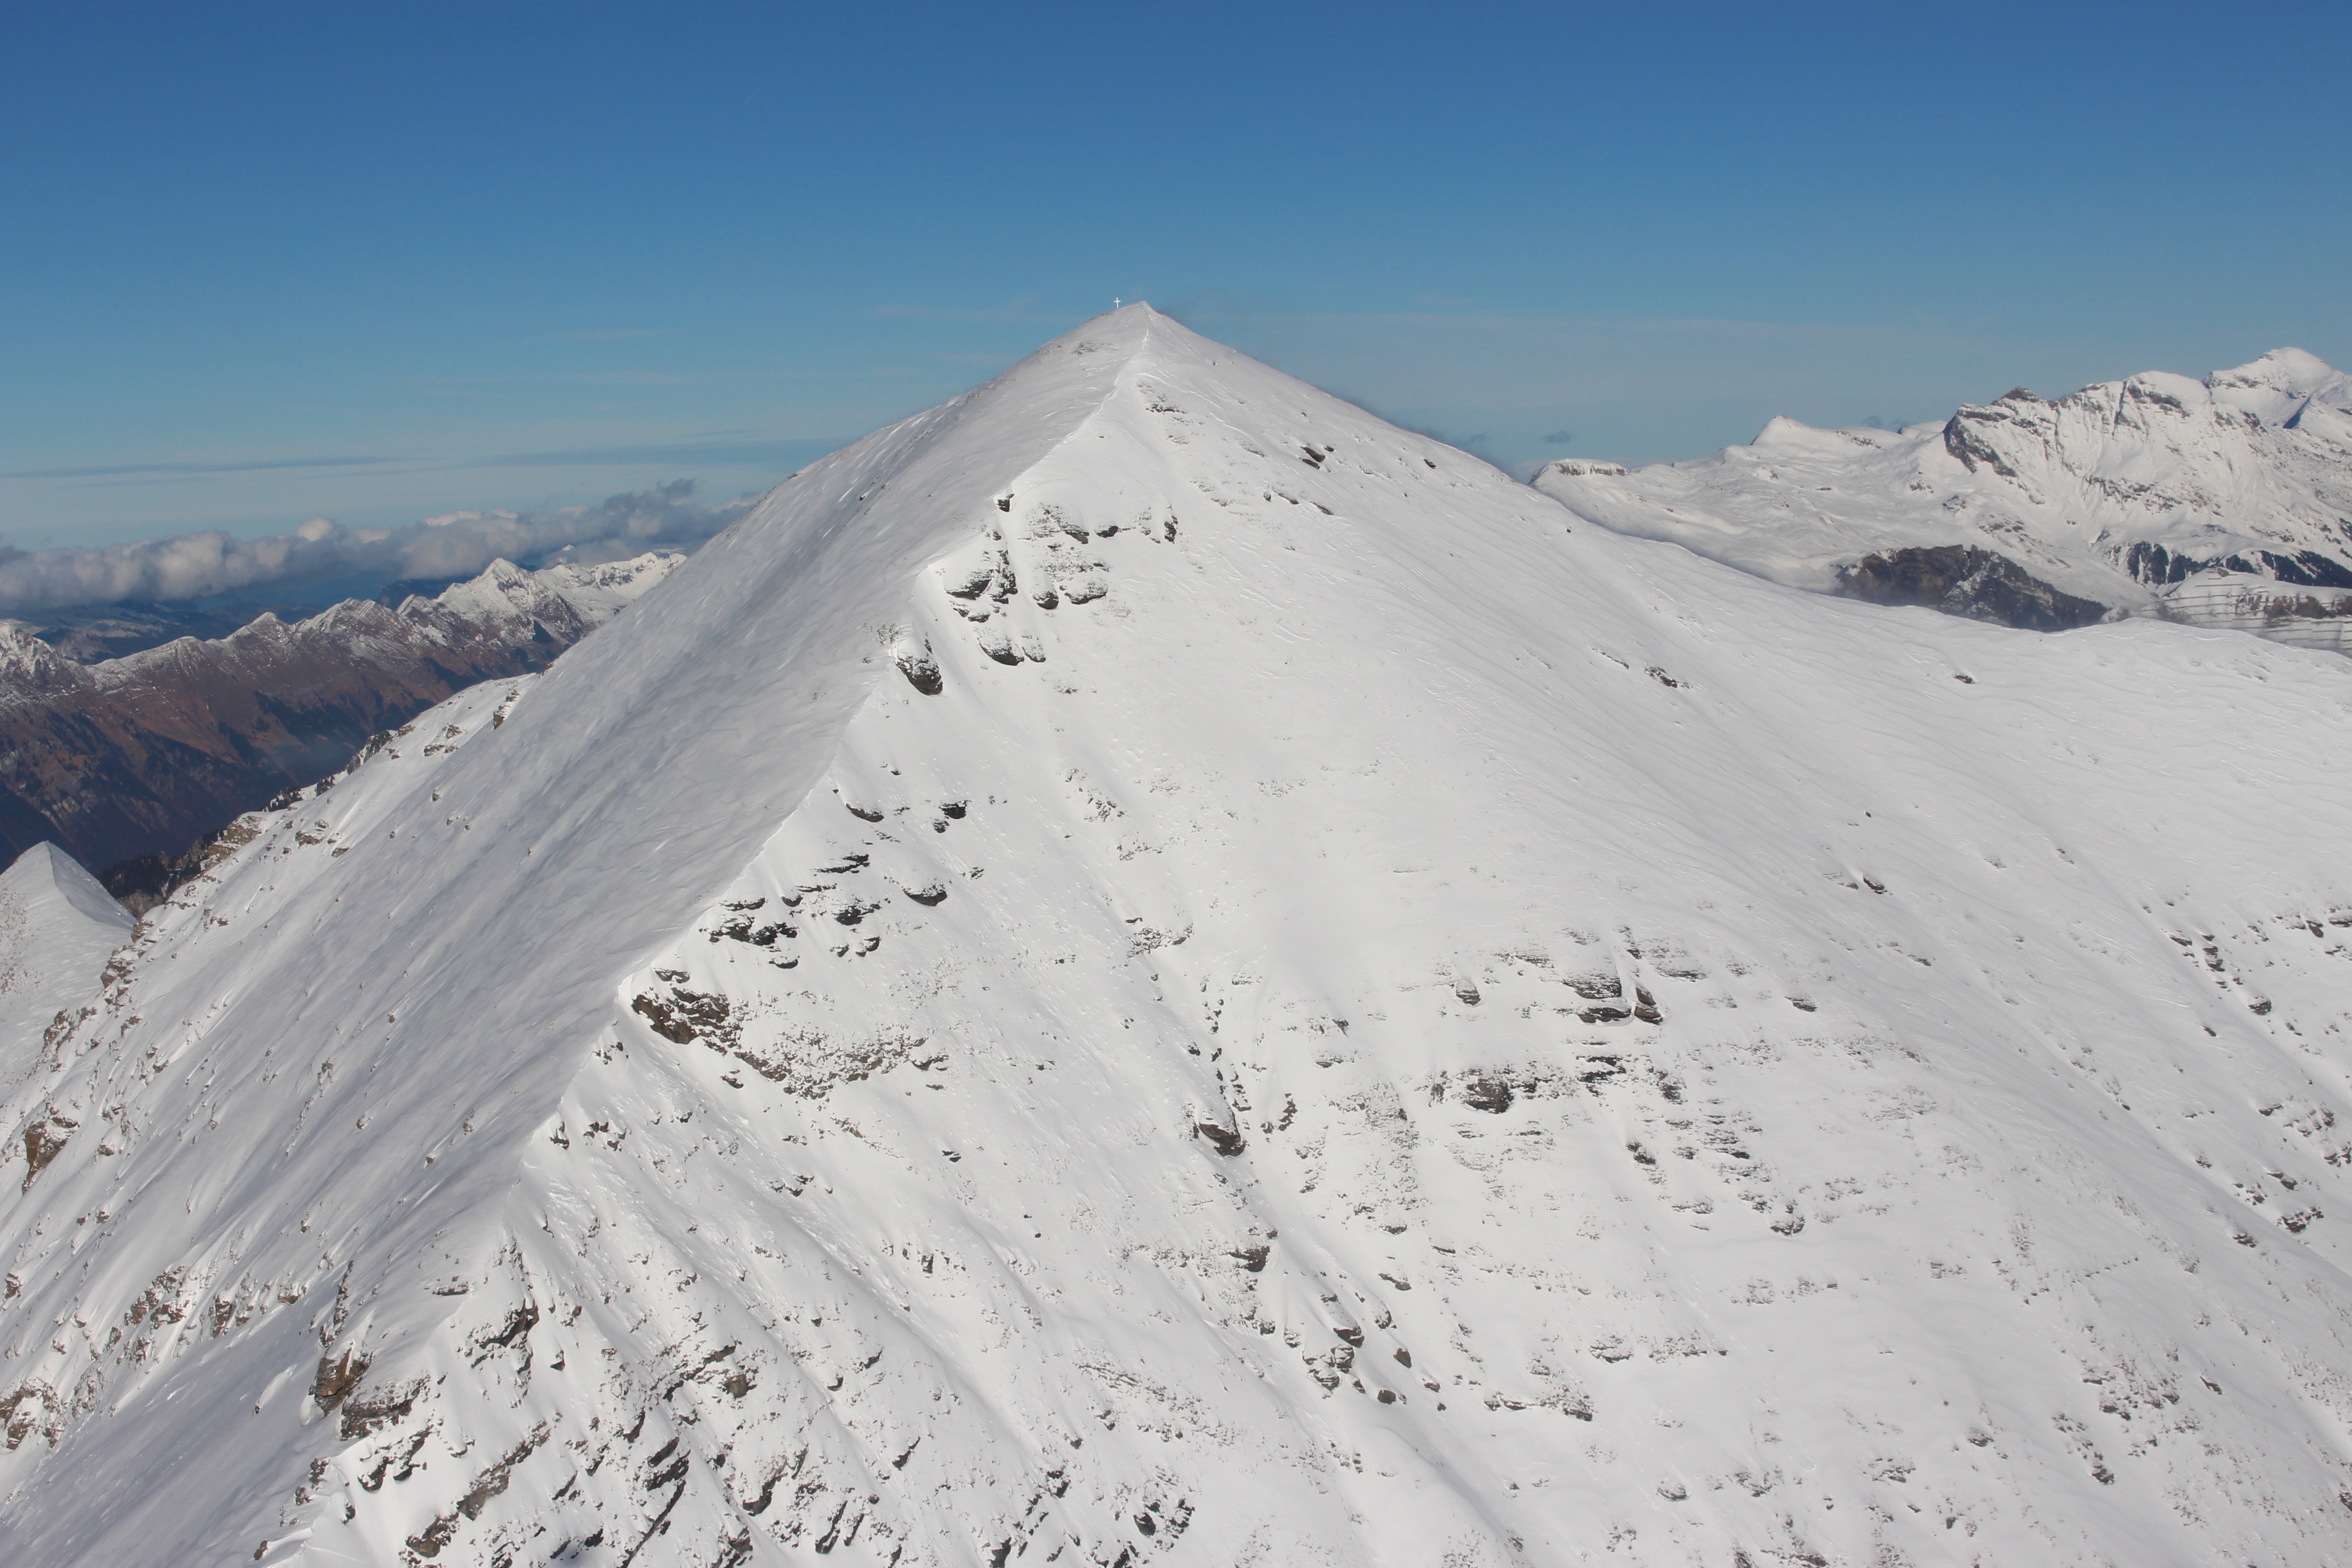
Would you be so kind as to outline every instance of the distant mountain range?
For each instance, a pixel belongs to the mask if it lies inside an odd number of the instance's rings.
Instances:
[[[216,607],[184,603],[131,601],[85,605],[50,612],[37,624],[25,621],[26,627],[57,652],[78,663],[93,664],[142,651],[188,636],[203,641],[226,637],[266,613],[294,622],[322,612],[345,595],[336,595],[332,599],[301,604],[244,604]],[[397,605],[407,595],[394,594],[387,602]]]
[[[2352,379],[2301,350],[2281,349],[2202,381],[2157,372],[2086,387],[2053,403],[2021,387],[1990,405],[1963,406],[1943,424],[1824,430],[1775,418],[1753,442],[1702,459],[1634,468],[1578,459],[1551,463],[1534,483],[1589,519],[1620,531],[1667,541],[1780,583],[1890,604],[1919,604],[2006,625],[2053,631],[2135,614],[2237,628],[2302,645],[2352,652]]]
[[[309,619],[353,598],[395,608],[413,595],[430,599],[477,574],[463,571],[437,578],[393,580],[378,587],[354,577],[294,584],[274,597],[163,601],[130,599],[50,608],[33,620],[28,615],[13,616],[58,652],[79,663],[94,664],[143,651],[186,637],[206,641],[223,639],[268,613],[289,624]],[[551,558],[540,565],[562,563]]]
[[[308,784],[343,764],[372,734],[398,725],[455,691],[481,681],[539,669],[669,574],[686,557],[660,551],[619,563],[526,571],[504,561],[431,598],[412,595],[394,606],[354,599],[291,624],[268,613],[215,641],[186,637],[118,658],[83,665],[18,622],[0,622],[0,854],[11,858],[45,840],[56,841],[86,866],[101,869],[135,857],[173,851],[290,787]]]

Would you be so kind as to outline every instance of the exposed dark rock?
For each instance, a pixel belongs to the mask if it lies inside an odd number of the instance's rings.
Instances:
[[[341,1407],[338,1431],[346,1442],[367,1436],[389,1425],[395,1425],[404,1420],[413,1411],[415,1404],[429,1385],[421,1378],[395,1387],[348,1394]]]
[[[2173,553],[2161,544],[2142,541],[2132,543],[2124,552],[2121,563],[2135,580],[2152,586],[2161,586],[2179,583],[2193,574],[2210,567],[2215,563]]]
[[[903,674],[920,694],[929,696],[940,694],[944,689],[943,675],[927,646],[923,650],[900,655],[897,662]]]
[[[100,879],[108,891],[134,914],[142,915],[169,898],[173,891],[200,874],[204,868],[206,852],[217,839],[217,834],[205,835],[186,849],[177,853],[159,852],[122,861],[100,873]]]
[[[2269,552],[2256,552],[2256,558],[2280,581],[2299,585],[2352,589],[2352,568],[2319,552],[2307,550],[2290,557]],[[2240,558],[2233,556],[2228,563],[2239,571],[2251,569],[2240,564]]]
[[[632,1010],[646,1018],[651,1027],[659,1035],[679,1044],[688,1043],[696,1037],[691,1025],[675,1013],[669,1005],[648,994],[642,994],[632,1000]]]
[[[2313,587],[2352,588],[2352,567],[2318,550],[2305,550],[2290,554],[2260,550],[2203,560],[2169,552],[2162,545],[2138,541],[2124,551],[2120,563],[2136,580],[2155,587],[2176,584],[2198,573],[2215,569],[2274,579],[2284,584]]]
[[[2035,578],[2008,557],[1973,546],[1913,547],[1868,556],[1840,570],[1835,591],[1843,595],[1885,605],[1925,605],[1956,616],[2025,629],[2060,631],[2095,624],[2107,616],[2107,606],[2066,594]]]
[[[1514,1094],[1508,1082],[1498,1077],[1480,1077],[1470,1080],[1464,1086],[1463,1098],[1465,1103],[1479,1110],[1498,1114],[1507,1110],[1514,1101]]]
[[[1196,1123],[1195,1131],[1202,1137],[1207,1140],[1221,1155],[1232,1156],[1239,1153],[1245,1146],[1245,1138],[1236,1130],[1228,1128],[1217,1122],[1203,1121]]]
[[[321,1356],[315,1373],[312,1396],[321,1411],[331,1414],[336,1411],[362,1378],[370,1364],[369,1358],[353,1348],[346,1348],[339,1357]]]
[[[1990,468],[1997,475],[2014,479],[2019,476],[1982,429],[2009,422],[2011,416],[2002,405],[2010,400],[2005,398],[1999,404],[1984,407],[1970,406],[1960,409],[1945,426],[1944,439],[1947,451],[1974,473],[1980,466]]]
[[[27,1170],[23,1185],[28,1191],[33,1182],[67,1145],[76,1125],[52,1110],[47,1119],[33,1122],[25,1132],[24,1142]]]

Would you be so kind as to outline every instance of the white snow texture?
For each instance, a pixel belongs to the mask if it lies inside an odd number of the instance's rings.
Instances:
[[[1569,458],[1545,466],[1533,482],[1582,515],[1625,533],[1675,542],[1700,553],[1790,585],[1828,591],[1864,556],[1904,548],[1968,546],[2007,557],[2040,581],[2114,611],[2246,630],[2305,646],[2352,653],[2352,379],[2301,350],[2283,349],[2202,381],[2158,372],[2089,386],[2053,403],[2019,388],[1990,405],[1962,407],[1951,420],[1904,427],[1822,429],[1776,417],[1753,442],[1699,460],[1640,468]]]
[[[107,959],[128,940],[135,921],[79,864],[50,843],[26,849],[0,877],[0,1073],[12,1074],[32,1060],[44,1035],[64,1009],[78,1007],[95,991]]]
[[[2352,1562],[2352,662],[2259,639],[2139,618],[2050,637],[1811,595],[1582,522],[1542,494],[1130,305],[1048,346],[989,384],[813,466],[546,675],[460,693],[316,798],[242,822],[250,838],[150,917],[70,1029],[16,1046],[2,1083],[0,1561],[15,1563],[876,1564],[2166,1563]]]

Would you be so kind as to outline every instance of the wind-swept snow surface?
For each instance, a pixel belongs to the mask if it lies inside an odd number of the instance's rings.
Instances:
[[[1579,522],[1544,496],[1131,306],[1051,345],[984,388],[817,464],[547,675],[458,695],[155,910],[92,1010],[0,1110],[12,1129],[73,1125],[43,1170],[3,1164],[9,1294],[0,1311],[0,1552],[12,1563],[2338,1563],[2352,1559],[2346,1020],[2352,1016],[2352,665],[2299,649],[2139,620],[2052,638],[1807,595]]]
[[[2054,629],[2129,613],[2240,629],[2305,646],[2352,652],[2352,379],[2301,350],[2281,349],[2201,382],[2159,372],[2086,387],[2053,403],[2021,388],[1987,405],[1962,407],[1949,421],[1901,429],[1819,429],[1775,418],[1753,443],[1704,459],[1628,470],[1615,465],[1567,459],[1547,466],[1534,483],[1583,515],[1624,532],[1668,541],[1780,583],[1890,603],[1922,603],[2001,624]]]

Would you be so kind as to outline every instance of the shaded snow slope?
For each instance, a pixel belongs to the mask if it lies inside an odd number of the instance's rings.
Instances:
[[[1627,469],[1571,459],[1549,465],[1533,482],[1581,514],[1622,531],[1671,542],[1791,586],[1941,605],[1960,614],[2051,629],[2126,612],[2239,627],[2302,645],[2352,651],[2352,380],[2302,351],[2283,349],[2202,382],[2158,372],[2089,386],[2053,403],[2020,389],[1988,405],[1963,407],[1944,425],[1822,430],[1778,417],[1752,443],[1701,460]],[[2061,603],[2017,587],[2019,575],[2058,591]],[[1965,551],[1981,559],[1924,559],[1923,552]]]
[[[1801,595],[1577,521],[1541,495],[1132,307],[1087,325],[973,394],[816,464],[692,561],[663,594],[536,679],[456,696],[323,795],[247,821],[251,838],[151,917],[92,1012],[0,1115],[60,1143],[43,1171],[0,1165],[12,1294],[0,1308],[0,1548],[12,1562],[1408,1563],[2346,1561],[2351,1390],[2345,1199],[2352,668],[2305,651],[2141,621],[2055,639]]]
[[[62,1009],[80,1005],[96,990],[100,974],[109,956],[129,938],[134,921],[86,870],[53,845],[43,843],[23,852],[0,878],[0,1082],[12,1082],[33,1067],[40,1039]]]

